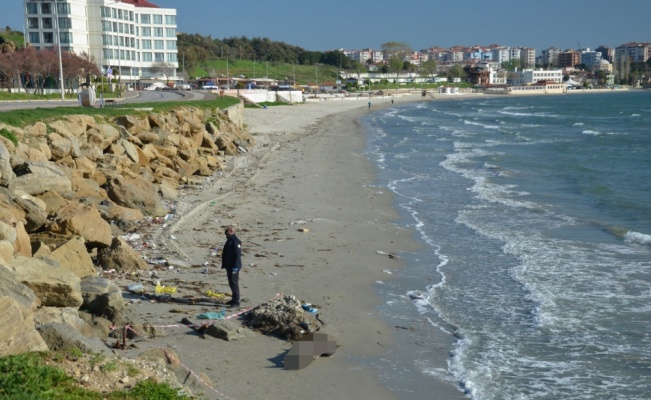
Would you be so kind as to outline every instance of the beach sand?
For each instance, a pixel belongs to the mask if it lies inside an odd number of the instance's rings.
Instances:
[[[195,393],[203,393],[207,398],[254,399],[276,398],[343,399],[349,398],[380,399],[405,398],[405,394],[394,393],[377,380],[373,371],[359,362],[360,358],[381,356],[394,339],[395,328],[387,326],[377,318],[377,306],[381,300],[372,287],[376,281],[393,279],[386,271],[402,268],[403,260],[386,255],[415,250],[417,246],[411,231],[396,224],[397,214],[390,191],[374,187],[374,166],[364,156],[364,130],[357,120],[368,112],[367,101],[330,101],[245,110],[245,121],[257,144],[244,155],[229,158],[223,176],[215,175],[202,188],[185,188],[176,206],[176,217],[154,231],[151,241],[176,269],[156,271],[161,284],[179,285],[178,297],[193,293],[186,288],[195,284],[217,292],[230,292],[225,273],[217,267],[220,260],[211,256],[211,247],[226,242],[223,232],[225,225],[234,224],[243,243],[243,270],[239,275],[244,308],[253,307],[282,293],[317,306],[325,325],[321,331],[335,337],[338,347],[334,357],[321,357],[302,370],[285,370],[282,361],[292,343],[255,332],[237,341],[228,342],[210,337],[203,339],[187,328],[171,328],[166,336],[135,341],[137,348],[119,353],[131,357],[149,348],[172,347],[186,367],[209,378],[215,389],[194,387]],[[164,304],[140,301],[127,306],[139,321],[154,324],[178,324],[183,316],[199,323],[195,316],[217,308],[204,305]],[[391,105],[390,98],[374,99],[373,110]],[[439,384],[442,393],[455,393],[450,385]],[[411,96],[395,102],[418,101],[420,96]],[[215,262],[206,275],[201,264]],[[437,397],[437,384],[432,381],[431,396]]]

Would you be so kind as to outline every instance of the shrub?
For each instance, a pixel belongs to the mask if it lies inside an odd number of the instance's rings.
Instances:
[[[8,139],[15,145],[19,144],[18,143],[18,138],[11,132],[4,128],[2,129],[0,129],[0,136],[4,137]]]

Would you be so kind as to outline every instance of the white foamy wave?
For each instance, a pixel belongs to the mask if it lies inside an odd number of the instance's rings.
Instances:
[[[486,129],[498,129],[501,127],[494,125],[489,125],[471,121],[465,120],[464,119],[464,124],[468,125],[479,126],[480,126]]]
[[[578,122],[576,123],[575,123],[571,126],[583,126],[584,124],[585,123]]]
[[[639,117],[642,115],[638,114],[632,114],[631,117]]]
[[[596,135],[601,135],[601,132],[596,131],[592,130],[585,130],[581,132],[583,133],[581,134],[589,135],[593,135],[598,136]]]
[[[628,242],[647,245],[651,245],[651,235],[632,231],[628,231],[624,236],[624,240]]]

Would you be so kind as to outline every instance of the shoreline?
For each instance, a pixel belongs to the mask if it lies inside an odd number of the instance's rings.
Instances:
[[[207,262],[219,263],[210,256],[210,247],[223,244],[223,225],[235,224],[243,244],[243,270],[240,279],[244,309],[265,302],[281,292],[317,306],[325,325],[320,332],[332,335],[339,346],[334,356],[318,358],[302,370],[290,371],[283,368],[282,359],[292,343],[254,332],[238,341],[226,342],[212,338],[202,339],[185,331],[164,333],[160,337],[138,341],[138,349],[124,352],[134,356],[149,348],[172,347],[188,368],[207,377],[222,395],[196,386],[194,390],[210,398],[228,397],[234,399],[273,397],[293,398],[309,394],[312,399],[344,398],[364,393],[365,397],[386,400],[398,398],[379,382],[373,371],[358,362],[358,358],[380,356],[393,339],[394,332],[378,316],[379,294],[372,288],[375,281],[392,279],[385,271],[401,268],[405,261],[387,255],[413,250],[416,246],[408,229],[395,225],[398,216],[391,193],[371,186],[375,179],[374,167],[364,154],[365,132],[358,120],[368,112],[366,101],[245,109],[245,122],[257,143],[248,154],[230,159],[223,177],[214,176],[199,190],[187,192],[177,203],[177,218],[152,237],[158,247],[173,255],[169,260],[178,270],[156,272],[162,284],[180,283],[178,296],[183,296],[185,283],[194,283],[217,292],[229,292],[225,272],[210,266],[208,276],[198,267]],[[152,324],[174,324],[184,316],[191,318],[216,308],[141,302],[128,307],[138,320]],[[392,102],[374,99],[371,113]],[[299,232],[299,228],[308,228],[309,232]]]

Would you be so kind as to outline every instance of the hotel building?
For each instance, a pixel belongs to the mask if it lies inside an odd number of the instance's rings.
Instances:
[[[161,8],[147,0],[24,0],[26,25],[26,41],[39,50],[58,46],[57,35],[60,39],[61,50],[89,54],[103,73],[111,72],[117,78],[126,83],[134,82],[153,77],[152,66],[164,63],[173,68],[175,78],[178,61],[176,9]]]

